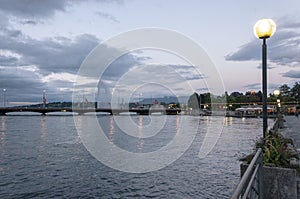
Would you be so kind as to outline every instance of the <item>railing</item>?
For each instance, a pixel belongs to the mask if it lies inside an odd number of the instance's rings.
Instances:
[[[256,152],[252,160],[237,186],[235,191],[232,196],[231,199],[240,199],[238,198],[247,199],[257,198],[261,199],[263,198],[262,177],[262,150],[260,147]]]

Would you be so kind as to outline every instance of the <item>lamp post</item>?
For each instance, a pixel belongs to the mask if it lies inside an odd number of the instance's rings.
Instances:
[[[43,90],[43,108],[45,108],[46,104],[46,99],[45,92],[47,91]]]
[[[3,107],[6,107],[6,89],[4,87],[3,92]]]
[[[280,95],[280,91],[278,90],[274,90],[274,92],[273,93],[276,98],[276,103],[277,101],[276,107],[277,117],[277,119],[280,111],[280,99],[277,97]]]
[[[263,40],[262,49],[262,80],[263,94],[262,98],[263,104],[263,136],[265,139],[265,132],[268,128],[267,119],[267,50],[266,39],[270,37],[274,34],[276,30],[276,26],[275,22],[271,19],[260,19],[262,20],[257,21],[255,25],[254,26],[254,33],[256,37]]]

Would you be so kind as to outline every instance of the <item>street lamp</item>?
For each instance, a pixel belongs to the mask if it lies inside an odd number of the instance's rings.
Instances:
[[[277,97],[280,95],[280,91],[278,90],[274,90],[274,92],[273,93],[276,98],[277,105],[276,106],[277,110],[276,108],[277,113],[277,117],[278,117],[280,110],[280,105],[281,107],[280,103],[280,99]]]
[[[46,90],[43,90],[43,108],[45,108],[46,104],[46,98],[45,94]]]
[[[4,87],[3,92],[3,107],[6,107],[6,89]]]
[[[265,131],[266,131],[268,127],[267,120],[267,50],[266,39],[270,37],[274,34],[276,30],[276,26],[275,22],[271,19],[262,19],[258,21],[257,21],[253,28],[255,36],[258,38],[263,40],[262,49],[262,80],[263,94],[262,98],[263,102],[263,136],[265,139]]]
[[[279,96],[280,92],[279,90],[274,90],[274,92],[273,93],[276,98]]]

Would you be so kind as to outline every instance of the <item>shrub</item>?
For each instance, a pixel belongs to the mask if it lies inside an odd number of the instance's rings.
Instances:
[[[293,142],[292,140],[284,137],[279,133],[274,133],[276,134],[267,134],[265,138],[262,138],[257,141],[255,145],[257,150],[257,148],[262,148],[263,152],[263,159],[264,165],[269,166],[283,167],[290,168],[290,160],[293,158],[299,159],[298,154],[294,147]],[[250,163],[254,155],[255,154],[251,154],[241,159],[243,161]]]

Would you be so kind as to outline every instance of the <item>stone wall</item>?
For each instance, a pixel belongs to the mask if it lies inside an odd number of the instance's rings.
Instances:
[[[294,169],[271,167],[263,166],[263,187],[264,199],[297,199],[297,191],[296,174],[296,170]],[[241,165],[241,176],[244,173],[248,165],[242,164]]]

